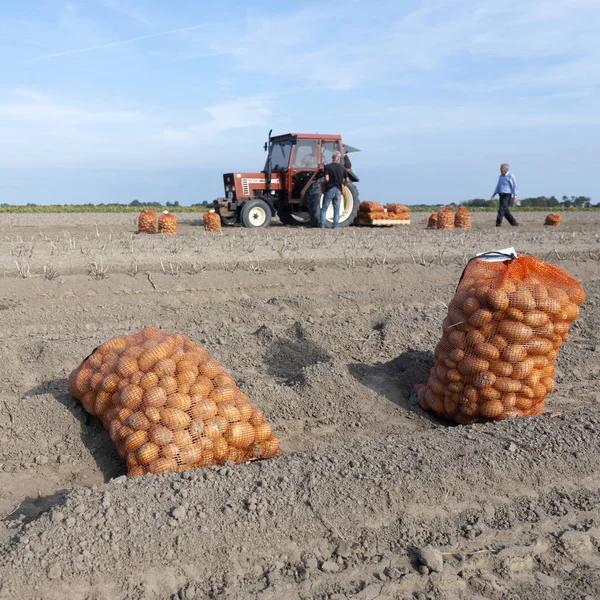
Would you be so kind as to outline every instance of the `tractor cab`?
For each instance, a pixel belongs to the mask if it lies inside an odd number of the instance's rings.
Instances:
[[[322,197],[323,167],[332,161],[332,154],[337,151],[342,154],[342,163],[350,170],[351,164],[347,154],[358,149],[343,145],[340,135],[304,134],[288,134],[271,137],[270,132],[268,141],[263,147],[268,153],[263,170],[259,173],[230,173],[224,175],[225,197],[215,201],[215,207],[225,224],[240,222],[247,227],[266,227],[273,216],[278,215],[282,223],[290,225],[317,225]],[[349,183],[344,187],[339,226],[352,224],[358,209],[358,192],[353,184],[359,180],[353,172],[349,170]],[[327,221],[332,222],[333,214]]]

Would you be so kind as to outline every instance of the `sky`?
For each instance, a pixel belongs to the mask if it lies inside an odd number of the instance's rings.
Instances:
[[[183,206],[222,196],[222,173],[261,170],[265,161],[263,146],[270,128],[274,132],[337,133],[362,152],[351,157],[362,199],[410,204],[459,202],[492,195],[501,162],[508,162],[519,186],[519,196],[585,195],[600,203],[600,179],[596,176],[600,154],[600,0],[346,0],[337,3],[234,0],[210,3],[193,0],[6,0],[0,3],[0,204],[179,201]]]

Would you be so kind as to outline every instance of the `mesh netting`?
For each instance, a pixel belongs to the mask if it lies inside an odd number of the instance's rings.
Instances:
[[[151,210],[145,210],[140,213],[138,220],[138,231],[141,233],[156,233],[157,229],[157,216],[155,212]]]
[[[562,215],[555,213],[551,213],[546,216],[544,225],[549,226],[559,226],[561,223],[562,219]]]
[[[437,229],[438,217],[438,213],[432,213],[428,219],[427,228],[430,229]]]
[[[177,234],[177,219],[176,215],[172,214],[165,210],[160,216],[158,220],[158,233]]]
[[[141,333],[113,338],[96,349],[69,377],[69,388],[72,395],[79,400],[87,411],[101,420],[117,447],[119,454],[127,461],[128,475],[133,476],[217,465],[227,460],[239,463],[279,456],[279,443],[261,412],[252,405],[223,367],[202,347],[180,335],[168,334],[154,328],[146,328]]]
[[[567,340],[570,324],[579,316],[579,307],[585,299],[584,291],[578,282],[557,266],[548,264],[535,257],[521,256],[513,260],[492,263],[477,258],[468,264],[442,325],[443,336],[435,351],[435,363],[426,385],[417,390],[422,408],[462,424],[545,413],[545,397],[555,388],[554,362],[561,344]]]
[[[362,201],[359,205],[359,212],[365,213],[369,212],[376,213],[384,212],[384,208],[382,204],[372,201]]]
[[[409,212],[409,208],[406,206],[402,204],[396,203],[391,203],[386,205],[386,210],[390,213],[404,214]]]
[[[469,230],[472,228],[471,215],[469,211],[465,208],[461,206],[457,211],[455,215],[454,223],[454,227]]]
[[[203,215],[203,219],[204,227],[206,231],[214,232],[218,232],[222,231],[222,226],[221,219],[220,215],[214,212],[205,212]]]
[[[454,213],[447,209],[443,209],[438,212],[437,225],[437,229],[448,230],[452,230],[454,227]]]

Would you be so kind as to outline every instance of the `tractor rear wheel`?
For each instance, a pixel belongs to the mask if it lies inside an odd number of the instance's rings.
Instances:
[[[296,226],[304,226],[311,225],[312,220],[310,214],[307,212],[294,211],[289,207],[278,210],[278,215],[280,220],[282,224]]]
[[[358,190],[353,183],[347,183],[344,187],[344,191],[340,208],[339,227],[347,227],[353,223],[358,212],[359,204],[359,195]],[[311,222],[313,226],[319,226],[320,212],[323,200],[323,194],[319,183],[313,183],[305,195],[305,203],[311,217]],[[325,227],[330,228],[333,226],[333,205],[331,204],[327,210]]]
[[[240,212],[240,220],[244,227],[251,228],[261,228],[266,227],[270,224],[272,215],[271,208],[265,201],[257,197],[256,199],[246,202],[243,206]]]

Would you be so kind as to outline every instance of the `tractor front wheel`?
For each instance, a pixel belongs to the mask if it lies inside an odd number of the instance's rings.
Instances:
[[[270,206],[263,199],[255,199],[244,203],[240,213],[240,220],[244,227],[251,228],[260,228],[267,227],[271,221],[272,214]]]

